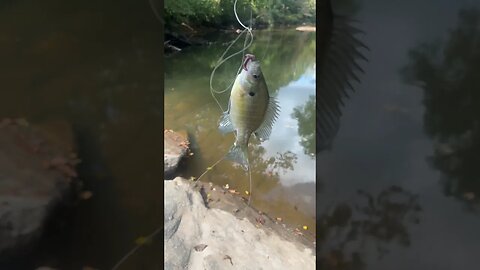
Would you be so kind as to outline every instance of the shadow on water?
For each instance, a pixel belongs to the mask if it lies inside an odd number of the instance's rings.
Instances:
[[[319,86],[317,101],[318,105],[316,113],[316,132],[318,137],[316,147],[316,153],[331,148],[334,138],[338,131],[340,124],[341,111],[346,99],[350,96],[349,92],[355,91],[352,81],[361,82],[356,73],[364,73],[360,65],[360,61],[368,61],[363,52],[369,49],[359,38],[358,35],[364,33],[354,25],[354,23],[348,16],[338,16],[334,15],[330,1],[322,1],[319,11],[321,12],[319,30],[319,70],[318,74]],[[342,7],[342,3],[345,9],[355,12],[358,8],[355,1],[340,1]]]
[[[480,69],[480,8],[462,9],[458,15],[459,20],[458,25],[455,29],[449,32],[445,40],[422,44],[410,50],[409,55],[410,63],[401,71],[406,81],[423,89],[423,103],[425,107],[424,120],[424,127],[427,133],[434,140],[434,154],[428,158],[432,166],[443,173],[441,182],[445,194],[466,202],[471,210],[478,210],[478,204],[480,193],[480,160],[479,156],[480,150],[480,94],[478,90]]]

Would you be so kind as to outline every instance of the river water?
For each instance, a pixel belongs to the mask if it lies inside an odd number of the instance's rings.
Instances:
[[[280,217],[285,223],[299,228],[308,227],[305,233],[313,237],[315,232],[315,76],[315,34],[286,29],[254,31],[254,42],[247,52],[254,54],[260,61],[265,79],[271,95],[278,100],[280,111],[279,117],[273,127],[270,139],[262,143],[252,138],[249,145],[249,155],[252,177],[252,206],[274,218]],[[165,129],[185,130],[191,139],[193,155],[186,163],[182,175],[187,178],[200,176],[204,171],[227,153],[234,141],[234,134],[222,135],[216,127],[222,111],[210,93],[209,79],[213,68],[218,59],[237,34],[225,33],[210,36],[214,43],[208,46],[190,47],[179,53],[166,57],[165,86]],[[224,186],[228,184],[229,188],[237,190],[245,197],[250,188],[248,174],[232,162],[226,160],[221,162],[201,180]],[[225,111],[231,89],[227,88],[234,78],[241,61],[241,54],[218,68],[213,79],[213,87],[218,91],[228,89],[224,94],[215,94]],[[238,43],[232,47],[232,52],[240,50],[244,44],[241,38]]]
[[[325,269],[477,269],[480,246],[478,200],[480,194],[479,145],[480,96],[478,91],[480,66],[480,17],[478,1],[375,1],[342,1],[346,14],[353,15],[359,22],[353,24],[365,32],[360,38],[371,50],[363,53],[369,62],[359,61],[364,71],[349,98],[345,98],[338,124],[339,128],[329,147],[317,155],[317,184],[323,188],[317,195],[318,231],[321,263]]]

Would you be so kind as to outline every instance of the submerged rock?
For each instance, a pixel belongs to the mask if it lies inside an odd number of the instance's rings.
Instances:
[[[164,130],[164,173],[165,179],[174,179],[174,174],[183,158],[186,156],[189,151],[189,142],[186,134],[182,134],[171,130]]]
[[[61,133],[62,139],[54,139],[59,135],[58,128],[65,130],[65,125],[50,125],[48,130],[56,132],[47,132],[38,128],[33,128],[24,120],[0,119],[0,261],[9,259],[16,255],[20,255],[32,249],[41,235],[48,220],[52,213],[68,196],[73,181],[77,176],[75,166],[78,161],[67,145],[73,146],[73,138],[69,129],[65,133]]]
[[[231,213],[220,209],[212,208],[207,208],[200,192],[195,189],[190,182],[178,177],[171,181],[165,181],[164,243],[165,257],[164,256],[165,269],[207,269],[211,270],[220,269],[315,269],[315,256],[312,249],[303,245],[298,242],[288,241],[273,230],[268,231],[257,227],[246,218],[240,219]]]

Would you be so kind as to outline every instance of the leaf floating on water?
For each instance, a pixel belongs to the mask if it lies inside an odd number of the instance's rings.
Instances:
[[[201,244],[197,245],[194,247],[195,251],[200,252],[204,250],[208,245],[204,244]]]
[[[223,187],[226,189],[229,189],[229,184],[227,184]]]
[[[475,198],[475,193],[471,192],[468,192],[464,194],[464,198],[467,200],[474,200]]]
[[[194,154],[195,153],[191,152],[190,151],[189,156],[193,156]]]
[[[308,230],[308,226],[304,225],[303,228],[304,230]]]
[[[256,222],[262,225],[266,224],[265,223],[265,219],[264,218],[260,216],[261,217],[256,218]]]
[[[297,228],[295,228],[294,233],[294,234],[303,236],[303,233]]]
[[[282,222],[283,219],[279,217],[278,217],[275,219],[279,222]]]
[[[249,195],[249,191],[245,191],[245,194],[248,195]]]
[[[94,194],[90,191],[84,191],[82,192],[81,192],[79,196],[81,198],[79,199],[86,200],[90,199],[93,195]]]
[[[50,164],[53,166],[60,166],[64,165],[68,163],[68,161],[65,157],[61,156],[57,156],[55,157],[50,160]]]
[[[28,127],[29,125],[28,121],[27,120],[23,118],[20,118],[16,120],[16,122],[19,126]]]
[[[213,168],[211,167],[207,167],[206,171],[207,170],[211,170]]]
[[[138,237],[135,241],[136,244],[140,246],[141,245],[149,244],[151,241],[150,239],[142,236],[140,237]]]

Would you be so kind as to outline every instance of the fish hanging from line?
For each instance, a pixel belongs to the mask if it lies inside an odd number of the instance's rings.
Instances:
[[[219,130],[223,133],[235,132],[236,139],[226,156],[226,158],[240,164],[245,170],[249,170],[248,157],[248,143],[252,134],[262,141],[267,140],[270,136],[273,125],[278,116],[279,111],[279,107],[275,98],[269,96],[268,89],[260,66],[260,62],[251,54],[246,54],[244,58],[241,71],[237,76],[232,88],[229,101],[228,109],[221,117],[219,123]]]

